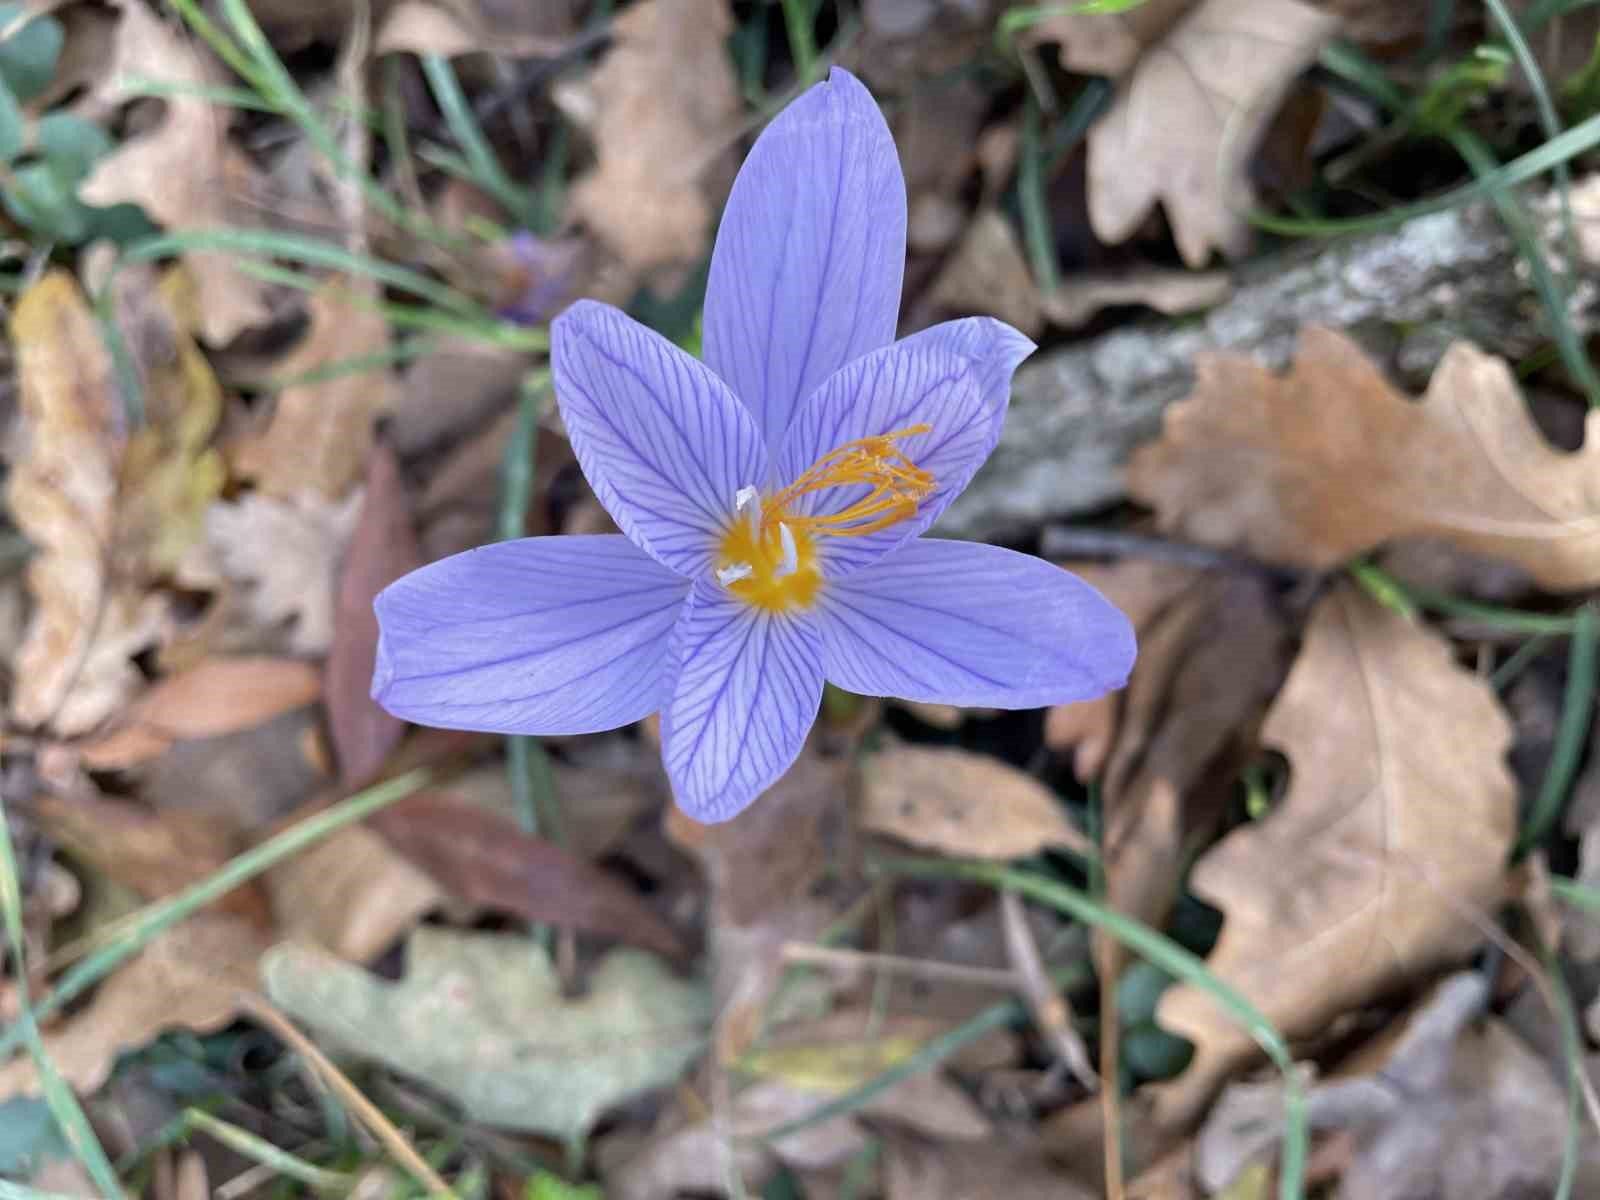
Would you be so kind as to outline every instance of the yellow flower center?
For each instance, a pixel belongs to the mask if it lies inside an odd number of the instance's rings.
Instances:
[[[911,517],[937,484],[933,474],[916,466],[896,444],[900,439],[932,431],[929,425],[922,424],[847,443],[823,456],[786,487],[768,497],[758,498],[753,489],[744,489],[738,497],[736,514],[719,546],[717,576],[732,594],[767,612],[784,612],[813,605],[823,580],[815,544],[817,538],[861,536],[886,529]],[[788,510],[800,497],[830,488],[867,486],[869,492],[840,511],[813,515],[794,515]]]

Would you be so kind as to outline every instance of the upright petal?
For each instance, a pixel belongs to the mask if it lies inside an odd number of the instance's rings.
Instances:
[[[800,401],[833,372],[860,355],[890,343],[895,334],[906,248],[906,193],[893,139],[874,99],[855,77],[835,67],[827,80],[814,86],[780,113],[758,139],[735,181],[715,242],[704,309],[704,358],[754,413],[770,450],[776,447]]]
[[[662,712],[663,757],[678,804],[694,819],[710,824],[735,816],[784,773],[798,755],[820,706],[823,682],[821,641],[811,619],[769,614],[738,600],[717,584],[702,579],[694,585],[689,604],[673,634],[673,654],[679,668],[672,697]]]
[[[939,323],[901,340],[898,344],[908,350],[920,351],[938,348],[972,359],[978,377],[980,394],[993,419],[993,428],[989,447],[984,452],[985,459],[998,440],[1009,403],[1013,375],[1017,368],[1038,348],[1034,342],[1014,327],[990,317],[971,317]]]
[[[662,708],[668,694],[667,643],[685,603],[690,584],[617,534],[531,538],[494,544],[446,558],[404,576],[376,597],[380,636],[372,695],[389,712],[416,723],[449,728],[525,734],[574,734],[601,731],[628,724]]]
[[[912,516],[878,532],[857,536],[818,538],[818,552],[830,578],[861,568],[926,529],[968,482],[992,448],[998,432],[991,406],[983,390],[983,364],[932,341],[920,346],[905,340],[859,358],[830,377],[800,408],[773,464],[773,484],[781,489],[825,455],[851,442],[925,424],[930,431],[901,438],[896,445],[911,461],[934,477],[934,488]],[[804,494],[788,507],[797,517],[842,513],[871,492],[868,485],[832,487]]]
[[[571,305],[552,325],[551,363],[558,402],[577,458],[599,501],[631,540],[664,565],[688,577],[710,570],[718,539],[733,512],[737,491],[764,478],[767,455],[755,422],[722,381],[697,360],[611,306],[588,300]]]
[[[1046,561],[993,546],[932,538],[915,540],[887,557],[827,586],[820,592],[818,616],[827,678],[842,688],[859,693],[965,706],[1028,708],[1088,699],[1124,686],[1135,656],[1135,639],[1130,620],[1085,582]]]

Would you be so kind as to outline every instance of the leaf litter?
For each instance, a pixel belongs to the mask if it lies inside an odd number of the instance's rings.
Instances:
[[[539,312],[509,308],[490,342],[461,328],[413,343],[387,288],[358,271],[310,269],[294,288],[217,250],[189,248],[161,268],[18,242],[2,225],[8,344],[0,358],[7,520],[26,548],[2,556],[21,632],[7,642],[0,776],[34,1001],[112,945],[139,951],[39,1027],[46,1051],[111,1145],[134,1081],[168,1118],[199,1102],[294,1155],[384,1177],[372,1146],[305,1119],[319,1101],[279,1060],[263,1072],[245,1055],[264,989],[452,1181],[538,1195],[560,1176],[640,1200],[695,1194],[916,1197],[1266,1194],[1283,1182],[1287,1092],[1217,996],[1231,988],[1289,1043],[1314,1128],[1307,1187],[1350,1197],[1555,1195],[1577,1133],[1574,1196],[1597,1186],[1592,1132],[1572,1122],[1568,1070],[1597,1062],[1600,731],[1566,700],[1600,570],[1595,423],[1559,372],[1454,342],[1414,400],[1370,351],[1408,333],[1308,328],[1284,373],[1239,354],[1205,356],[1128,468],[1129,507],[1100,515],[1111,561],[1070,563],[1133,619],[1141,654],[1124,692],[1026,715],[829,694],[805,755],[752,810],[727,826],[697,827],[670,804],[651,727],[547,741],[549,805],[536,827],[498,739],[411,730],[371,702],[375,593],[416,565],[483,543],[496,531],[610,531],[546,402]],[[1165,327],[1221,302],[1259,247],[1250,209],[1312,203],[1282,181],[1356,170],[1371,194],[1431,194],[1391,153],[1420,143],[1309,67],[1341,36],[1431,103],[1468,76],[1399,65],[1430,33],[1417,8],[1343,0],[1164,0],[1039,13],[995,39],[1000,6],[869,3],[860,21],[823,4],[808,49],[789,7],[638,0],[601,19],[587,5],[377,4],[354,76],[327,71],[361,6],[249,5],[318,112],[371,106],[376,184],[449,226],[436,247],[333,195],[342,176],[283,114],[239,111],[209,90],[243,81],[172,12],[124,0],[103,9],[57,4],[67,43],[23,119],[63,103],[112,139],[78,191],[87,204],[136,203],[168,235],[293,227],[355,248],[366,220],[382,253],[501,303],[496,253],[525,222],[565,256],[558,292],[607,297],[693,347],[701,265],[738,151],[790,93],[833,61],[861,72],[886,104],[905,164],[912,218],[903,330],[982,311],[1058,347]],[[895,875],[907,857],[1004,863],[1093,897],[1205,960],[1192,983],[1041,903],[962,880]],[[378,782],[422,763],[436,775],[427,790],[302,850],[148,940],[128,924]],[[87,1186],[51,1129],[32,1059],[0,1060],[0,1144],[37,1188]],[[114,1149],[186,1195],[220,1189],[239,1161],[165,1148],[152,1127]],[[487,148],[522,193],[516,212],[484,177],[417,62],[449,55]],[[1456,116],[1509,153],[1523,149],[1485,114],[1529,116],[1525,92],[1488,81]],[[1511,861],[1559,752],[1572,764],[1535,856]],[[1461,13],[1433,35],[1456,65],[1498,31]],[[1110,80],[1099,116],[1067,132],[1084,76]],[[1544,988],[1559,985],[1587,1024],[1566,1044]],[[1572,186],[1580,254],[1588,251],[1594,179]],[[499,512],[507,469],[533,475],[524,512]],[[21,991],[0,975],[1,1037],[16,1027]]]

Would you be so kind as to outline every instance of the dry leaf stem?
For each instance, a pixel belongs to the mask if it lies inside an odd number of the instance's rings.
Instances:
[[[247,993],[240,996],[240,1009],[270,1029],[304,1061],[388,1150],[395,1160],[434,1196],[454,1197],[452,1190],[387,1118],[339,1069],[330,1059],[285,1016],[263,997]]]

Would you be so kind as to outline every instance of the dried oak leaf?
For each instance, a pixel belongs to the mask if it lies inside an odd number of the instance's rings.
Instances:
[[[360,479],[372,452],[375,420],[395,405],[401,390],[392,370],[381,366],[364,372],[341,371],[329,379],[291,384],[277,394],[268,427],[235,450],[235,467],[240,475],[255,482],[260,493],[283,499],[309,494],[337,501]],[[310,297],[308,331],[290,353],[275,365],[274,375],[288,380],[353,359],[383,353],[389,348],[388,324],[372,305],[361,302],[376,298],[375,283],[338,276],[329,279]]]
[[[13,718],[69,737],[92,729],[124,703],[142,681],[130,658],[165,638],[170,627],[168,600],[151,586],[173,569],[199,535],[198,516],[223,483],[220,459],[207,445],[220,413],[221,393],[178,313],[183,285],[178,275],[136,297],[119,296],[118,315],[144,402],[145,422],[130,435],[111,359],[95,317],[70,274],[52,271],[22,294],[8,327],[16,348],[21,408],[16,463],[6,488],[14,521],[40,552],[28,566],[27,580],[36,608],[14,663]]]
[[[1109,112],[1089,131],[1089,216],[1096,236],[1111,245],[1134,235],[1158,200],[1164,204],[1179,250],[1189,267],[1203,267],[1215,247],[1231,257],[1246,249],[1250,232],[1249,156],[1287,90],[1338,28],[1337,19],[1294,0],[1204,0],[1143,53]]]
[[[1027,45],[1056,44],[1062,68],[1070,72],[1111,77],[1120,76],[1133,66],[1146,47],[1166,34],[1192,5],[1195,0],[1146,0],[1125,12],[1117,13],[1072,12],[1067,6],[1029,26],[1021,38]]]
[[[1389,539],[1441,537],[1467,550],[1513,561],[1549,589],[1574,590],[1600,584],[1600,414],[1590,413],[1584,450],[1569,455],[1551,448],[1528,417],[1510,370],[1503,361],[1458,342],[1446,353],[1419,403],[1394,390],[1353,342],[1330,329],[1306,329],[1292,368],[1280,376],[1238,356],[1218,354],[1200,358],[1195,392],[1169,409],[1162,438],[1134,453],[1128,476],[1132,495],[1155,509],[1161,528],[1207,544],[1244,548],[1265,559],[1315,569],[1328,569]]]
[[[240,994],[255,988],[257,961],[265,945],[250,924],[222,914],[200,914],[162,934],[100,986],[89,1006],[44,1038],[45,1049],[65,1080],[83,1095],[95,1092],[107,1080],[118,1055],[146,1044],[165,1031],[182,1029],[204,1034],[215,1032],[235,1020]],[[25,1056],[0,1066],[0,1103],[18,1095],[37,1094],[40,1086],[32,1059]]]
[[[646,0],[621,12],[610,25],[614,44],[593,77],[595,168],[577,181],[572,194],[573,212],[630,267],[639,272],[695,262],[704,252],[713,213],[702,177],[707,166],[707,143],[728,131],[739,111],[739,95],[725,41],[734,26],[727,0]]]
[[[1030,856],[1052,846],[1092,854],[1092,844],[1067,818],[1059,800],[1050,789],[1031,776],[992,757],[950,747],[896,746],[866,759],[858,818],[863,830],[892,836],[915,845],[947,854],[1001,860]]]
[[[197,91],[226,82],[196,47],[142,0],[115,0],[121,15],[114,39],[114,55],[93,98],[99,107],[115,106],[139,97],[139,80],[153,78],[177,86],[164,97],[165,113],[154,129],[125,141],[100,161],[78,190],[81,201],[93,205],[137,204],[171,233],[213,230],[239,226],[243,215],[233,197],[261,192],[253,166],[226,141],[227,109],[204,98]],[[241,269],[235,256],[213,251],[193,251],[184,256],[199,288],[201,335],[210,344],[224,344],[244,330],[263,323],[270,317],[261,282]]]
[[[1342,584],[1319,603],[1311,618],[1303,649],[1263,726],[1262,740],[1287,755],[1293,772],[1287,795],[1264,819],[1234,831],[1201,857],[1193,870],[1191,889],[1225,914],[1223,931],[1206,964],[1212,973],[1248,997],[1275,1026],[1292,1038],[1322,1029],[1333,1017],[1470,950],[1482,937],[1466,914],[1498,900],[1516,818],[1516,787],[1504,760],[1512,732],[1487,683],[1454,663],[1447,641],[1384,608],[1350,584]],[[1182,1077],[1158,1091],[1158,1106],[1166,1122],[1179,1126],[1193,1118],[1230,1071],[1249,1059],[1255,1042],[1198,988],[1181,984],[1164,995],[1157,1013],[1161,1025],[1195,1043],[1195,1059]]]
[[[254,620],[269,628],[292,622],[288,645],[296,654],[315,655],[326,653],[333,640],[335,574],[360,511],[362,493],[358,488],[340,503],[304,495],[288,501],[256,494],[245,495],[236,501],[213,503],[206,516],[207,540],[224,576],[249,587],[248,604]]]
[[[594,966],[582,997],[564,998],[557,971],[527,938],[422,927],[408,941],[406,976],[391,983],[315,949],[285,942],[263,959],[260,971],[271,1000],[323,1038],[436,1087],[458,1102],[469,1120],[568,1139],[584,1135],[601,1113],[617,1102],[672,1082],[702,1049],[711,1009],[702,987],[676,978],[651,955],[631,950],[613,950]]]

